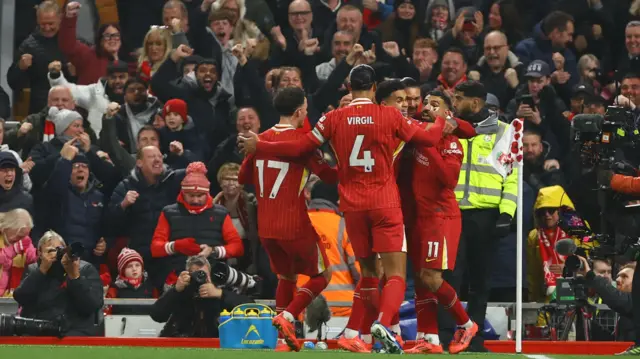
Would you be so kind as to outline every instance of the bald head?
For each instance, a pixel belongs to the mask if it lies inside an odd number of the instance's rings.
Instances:
[[[295,0],[289,5],[288,12],[288,17],[289,23],[293,30],[299,33],[305,30],[310,31],[313,18],[312,10],[310,3],[306,0]]]
[[[70,89],[66,87],[60,86],[55,86],[50,89],[48,96],[48,106],[50,107],[54,106],[62,109],[66,109],[71,110],[75,109],[75,104]]]
[[[492,31],[486,35],[484,43],[484,55],[490,69],[495,72],[502,71],[505,66],[509,52],[509,48],[505,34],[499,31]]]

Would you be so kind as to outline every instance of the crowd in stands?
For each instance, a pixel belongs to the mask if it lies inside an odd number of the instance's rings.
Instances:
[[[271,100],[278,88],[303,87],[309,100],[305,131],[313,127],[324,113],[351,102],[346,81],[353,66],[371,64],[380,80],[399,77],[407,87],[408,115],[420,120],[424,97],[435,89],[452,98],[456,85],[472,80],[481,82],[489,94],[486,103],[507,124],[517,117],[525,120],[523,213],[528,301],[548,301],[563,266],[553,250],[553,243],[568,236],[557,226],[557,209],[565,205],[580,211],[593,211],[592,202],[576,183],[581,174],[569,158],[571,121],[577,114],[601,114],[614,102],[640,117],[640,0],[234,0],[56,1],[16,0],[14,60],[6,75],[16,103],[27,102],[28,113],[12,113],[6,91],[0,91],[0,118],[20,120],[15,128],[0,131],[0,211],[27,210],[33,222],[15,219],[24,214],[0,215],[0,295],[17,297],[23,270],[36,261],[39,238],[52,229],[68,244],[82,243],[85,249],[82,259],[95,267],[108,297],[157,297],[177,282],[188,256],[201,254],[225,261],[237,269],[262,278],[254,297],[273,299],[276,281],[257,236],[255,189],[238,185],[238,174],[243,155],[236,143],[237,133],[269,129],[280,120]],[[491,301],[515,301],[516,226],[513,220],[511,234],[501,239],[491,271]],[[343,228],[324,218],[315,222],[319,232],[335,231],[335,263],[346,263],[338,280],[347,294],[332,299],[349,301],[359,274]],[[315,191],[316,177],[303,189],[311,212],[338,213],[336,190],[324,184]],[[211,209],[210,223],[198,223],[188,215]],[[187,192],[186,187],[209,188],[206,192]],[[353,47],[358,43],[365,49],[359,57]],[[212,242],[202,245],[198,238],[206,238]]]

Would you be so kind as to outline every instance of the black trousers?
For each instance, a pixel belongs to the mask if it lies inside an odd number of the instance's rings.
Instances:
[[[493,235],[499,214],[499,209],[472,209],[462,211],[462,230],[457,255],[455,268],[453,272],[445,272],[443,278],[452,285],[461,298],[467,297],[467,312],[472,320],[479,326],[479,332],[472,342],[472,345],[483,345],[484,339],[481,334],[483,331],[488,299],[491,291],[489,284],[489,278],[491,267],[499,240]],[[439,322],[441,342],[446,345],[450,342],[455,324],[451,316],[440,307],[438,318]]]

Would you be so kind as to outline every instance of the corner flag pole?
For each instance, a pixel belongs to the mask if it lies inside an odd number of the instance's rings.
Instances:
[[[517,248],[516,253],[517,257],[516,266],[516,339],[515,350],[517,354],[522,354],[522,333],[523,329],[522,316],[522,306],[523,300],[522,296],[523,280],[523,213],[522,209],[523,201],[523,163],[519,161],[517,180],[518,185],[517,208]]]

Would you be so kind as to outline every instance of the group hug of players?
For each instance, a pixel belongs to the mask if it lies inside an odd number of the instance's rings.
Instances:
[[[398,322],[398,311],[404,299],[407,253],[410,257],[416,277],[416,293],[417,336],[415,346],[404,353],[443,353],[438,333],[437,307],[440,303],[456,320],[458,328],[448,349],[451,354],[465,351],[478,331],[478,325],[471,321],[452,286],[442,279],[442,271],[454,269],[461,228],[461,216],[454,192],[462,163],[462,147],[457,138],[473,138],[476,130],[468,123],[453,117],[451,99],[438,91],[431,92],[424,100],[424,108],[421,119],[408,119],[405,87],[400,80],[389,80],[377,84],[375,71],[369,65],[358,65],[349,74],[349,86],[353,100],[347,105],[328,113],[320,119],[310,133],[301,129],[307,114],[307,102],[303,89],[286,88],[279,91],[274,98],[274,106],[281,116],[280,123],[259,135],[251,132],[239,134],[238,141],[246,156],[239,174],[239,183],[255,185],[258,202],[259,237],[269,257],[272,268],[279,278],[276,294],[276,310],[280,313],[272,320],[284,341],[277,346],[276,351],[300,351],[300,344],[295,335],[294,320],[327,286],[331,278],[326,254],[308,216],[303,191],[310,171],[318,175],[322,181],[339,184],[340,209],[344,215],[347,232],[361,267],[362,275],[354,293],[352,313],[344,333],[338,340],[339,347],[354,352],[371,352],[374,338],[379,341],[386,353],[403,353]],[[317,149],[328,142],[336,157],[337,168],[329,167]],[[473,93],[481,83],[463,83],[456,88],[456,97],[465,95],[465,89]],[[311,279],[296,291],[296,274],[306,274]],[[384,273],[382,284],[376,269],[379,260]]]

